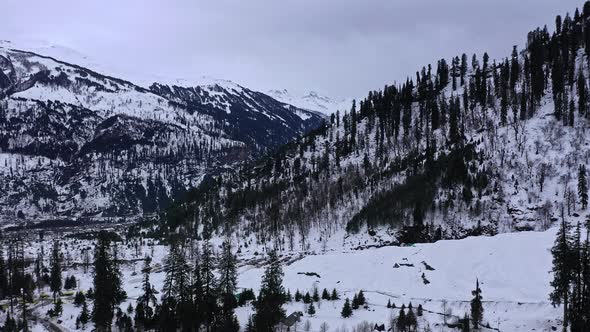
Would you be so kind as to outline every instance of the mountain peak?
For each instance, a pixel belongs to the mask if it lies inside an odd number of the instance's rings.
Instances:
[[[316,111],[324,114],[329,115],[338,111],[343,111],[349,109],[352,102],[352,98],[343,98],[341,99],[329,97],[312,90],[300,96],[295,96],[286,89],[280,90],[271,90],[267,93],[274,98],[285,103],[290,104],[305,109]]]

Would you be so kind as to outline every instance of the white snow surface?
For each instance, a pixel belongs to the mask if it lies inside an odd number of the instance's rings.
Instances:
[[[312,91],[300,96],[294,95],[286,89],[281,90],[271,90],[266,93],[278,101],[279,101],[304,109],[319,112],[325,115],[330,115],[339,111],[342,113],[351,109],[353,100],[352,98],[331,98],[313,91]]]
[[[299,325],[301,331],[305,321],[310,320],[312,331],[317,331],[324,321],[330,326],[329,331],[349,330],[364,321],[388,326],[390,316],[398,316],[400,305],[412,303],[414,310],[421,303],[426,314],[419,318],[420,329],[428,325],[435,331],[451,330],[442,328],[442,304],[445,299],[453,312],[447,320],[451,322],[469,312],[469,302],[477,278],[483,291],[484,307],[484,323],[504,331],[549,331],[553,326],[560,328],[561,308],[552,306],[548,300],[551,264],[550,250],[556,234],[556,227],[543,232],[527,232],[503,234],[492,237],[476,237],[403,247],[394,246],[354,251],[349,249],[324,253],[281,253],[284,273],[283,285],[293,296],[298,289],[301,293],[336,289],[342,299],[335,301],[321,301],[315,304],[317,313],[312,317],[305,313]],[[148,255],[153,257],[150,280],[156,288],[161,291],[165,274],[162,268],[168,248],[145,239],[141,245],[133,240],[127,245],[119,245],[118,251],[122,260],[130,260],[123,265],[123,284],[129,298],[120,305],[124,312],[130,304],[134,305],[141,292],[141,268],[144,262],[135,260]],[[64,278],[74,274],[79,281],[78,290],[86,291],[92,285],[92,268],[85,273],[80,265],[70,265],[74,262],[81,262],[81,249],[92,245],[91,241],[64,239],[62,246],[68,268],[63,272]],[[265,266],[261,263],[265,254],[238,253],[239,267],[238,288],[253,288],[257,295]],[[350,299],[362,289],[369,306],[355,310],[351,318],[341,318],[340,311],[346,298]],[[73,297],[66,297],[60,325],[69,330],[76,330],[75,321],[81,309],[73,305]],[[248,317],[254,310],[250,304],[235,310],[241,325],[245,326]],[[293,301],[284,306],[287,314],[297,311],[306,312],[306,304]],[[50,307],[47,303],[34,310],[42,318]],[[35,253],[40,247],[40,242],[32,242],[28,247],[29,254]],[[47,251],[50,247],[51,239],[45,238],[44,245]],[[389,299],[398,309],[385,308]],[[219,238],[212,242],[218,251]],[[422,273],[430,283],[423,283]],[[301,273],[316,273],[319,277]],[[92,324],[85,329],[92,330]]]

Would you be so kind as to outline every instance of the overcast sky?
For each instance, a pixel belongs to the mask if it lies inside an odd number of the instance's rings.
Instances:
[[[576,6],[582,8],[583,0],[232,0],[103,0],[97,1],[75,0],[2,0],[0,23],[0,39],[24,39],[43,40],[75,49],[99,62],[132,72],[190,79],[204,75],[231,80],[262,91],[274,88],[285,88],[301,93],[312,90],[338,97],[363,97],[368,90],[381,88],[384,84],[403,80],[424,65],[465,52],[482,54],[485,50],[494,58],[508,56],[514,44],[523,45],[528,30],[546,24],[553,31],[555,15],[574,11]]]

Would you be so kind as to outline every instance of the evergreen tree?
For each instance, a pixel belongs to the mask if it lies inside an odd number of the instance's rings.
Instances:
[[[468,67],[467,60],[467,56],[466,54],[462,54],[461,61],[460,72],[461,82],[461,86],[464,86],[466,82],[465,79]]]
[[[450,106],[449,125],[449,136],[451,144],[459,142],[460,138],[459,125],[459,107],[458,101],[453,101]]]
[[[352,310],[349,299],[347,297],[341,312],[341,316],[344,318],[347,318],[351,316],[352,314]]]
[[[78,317],[78,319],[82,326],[82,328],[86,328],[85,327],[88,322],[90,318],[90,317],[86,301],[84,301],[82,305],[82,309],[80,314]]]
[[[406,331],[407,323],[407,321],[405,311],[405,305],[402,305],[401,309],[400,310],[399,315],[397,319],[396,326],[398,331]]]
[[[520,66],[518,60],[518,53],[517,48],[515,45],[513,48],[510,69],[511,69],[510,76],[510,87],[513,92],[515,92],[516,86],[520,78],[520,72],[521,74]]]
[[[84,294],[80,291],[79,291],[75,293],[74,304],[77,306],[81,306],[85,301],[86,303],[86,298]]]
[[[582,207],[582,209],[586,210],[588,203],[588,191],[585,165],[581,165],[579,166],[578,175],[578,193]]]
[[[215,266],[215,256],[210,242],[208,240],[203,243],[200,259],[200,280],[202,287],[202,298],[199,309],[204,318],[204,321],[207,332],[210,332],[212,328],[219,309],[217,300],[218,294],[218,282],[214,274]]]
[[[62,281],[61,259],[60,244],[57,240],[53,242],[51,258],[50,263],[50,289],[53,294],[53,298],[54,304],[57,300],[57,296],[61,293]]]
[[[570,292],[569,293],[572,273],[571,264],[571,251],[569,237],[570,226],[564,217],[564,209],[562,205],[561,210],[561,221],[560,226],[555,243],[551,251],[553,258],[553,279],[551,283],[553,290],[550,295],[550,299],[553,305],[558,305],[563,304],[564,310],[564,314],[563,321],[564,331],[566,331],[568,326],[568,303]]]
[[[313,302],[311,304],[310,302],[307,312],[310,316],[314,316],[316,312]]]
[[[478,329],[481,322],[483,318],[483,314],[484,308],[483,310],[481,291],[478,280],[476,280],[476,289],[471,292],[474,297],[471,301],[471,317],[474,328]]]
[[[468,332],[471,330],[470,325],[470,319],[467,313],[465,313],[464,318],[460,320],[462,328],[461,331],[464,332]]]
[[[166,276],[165,276],[163,292],[163,299],[166,303],[168,308],[177,319],[180,324],[183,331],[189,331],[193,325],[192,300],[191,293],[190,268],[186,260],[184,249],[177,243],[172,243],[170,247],[169,253],[166,259],[164,268]]]
[[[358,298],[357,294],[354,294],[352,301],[352,309],[355,310],[359,308]]]
[[[201,273],[201,268],[200,263],[201,259],[200,254],[197,250],[195,257],[195,263],[193,275],[193,280],[192,289],[194,309],[194,320],[193,322],[194,330],[199,331],[201,330],[201,327],[205,319],[204,309],[206,309],[207,305],[205,302],[205,298],[203,294],[203,285]],[[240,300],[246,302],[242,298],[245,292],[244,291]]]
[[[318,291],[318,289],[316,288],[314,288],[313,295],[312,294],[312,299],[314,302],[318,302],[320,298]]]
[[[405,319],[406,326],[409,331],[412,331],[416,329],[417,323],[417,318],[414,312],[413,313],[413,309],[410,304],[408,308],[408,312]]]
[[[586,81],[584,77],[583,73],[580,72],[578,76],[577,84],[578,96],[578,106],[579,114],[583,116],[588,116],[588,93]],[[590,31],[588,31],[587,35],[590,35]]]
[[[326,288],[324,288],[322,292],[322,294],[321,298],[324,300],[330,300],[330,296]]]
[[[269,264],[266,269],[262,279],[260,294],[255,306],[256,312],[254,320],[257,332],[272,332],[274,328],[285,315],[284,309],[281,307],[284,303],[284,290],[282,284],[283,272],[276,251],[271,251],[269,255]]]
[[[335,288],[332,291],[331,296],[331,300],[334,300],[332,301],[340,299],[338,294]]]
[[[219,293],[221,297],[222,307],[222,314],[220,326],[218,328],[219,331],[239,331],[239,325],[236,317],[234,314],[234,310],[237,306],[237,302],[235,296],[237,285],[237,277],[236,258],[232,251],[231,239],[228,236],[222,244],[222,250],[219,262]],[[291,297],[289,293],[287,297]]]
[[[256,332],[255,329],[254,322],[251,315],[250,317],[249,315],[247,324],[245,328],[245,332]]]
[[[581,299],[580,312],[582,313],[580,318],[584,323],[586,327],[590,326],[590,217],[587,217],[585,226],[586,230],[586,236],[585,243],[583,247],[583,251],[581,255],[581,267],[582,273],[581,278],[583,287],[581,293]]]
[[[299,290],[297,288],[294,298],[296,302],[300,302],[301,301],[303,296],[301,294]]]
[[[171,244],[169,252],[164,265],[165,277],[163,289],[163,297],[174,299],[179,302],[185,302],[190,294],[190,285],[189,278],[190,272],[188,264],[186,261],[184,250],[177,244]]]
[[[148,321],[152,318],[153,314],[153,310],[150,306],[150,301],[155,308],[157,303],[156,294],[158,293],[154,287],[150,282],[151,265],[151,257],[147,256],[144,261],[142,272],[143,276],[142,281],[142,288],[143,294],[138,298],[138,302],[136,310],[136,322],[138,316],[141,323],[145,326]],[[141,310],[140,314],[137,312]]]
[[[119,267],[115,260],[114,256],[111,252],[111,243],[108,233],[102,231],[99,233],[94,260],[94,273],[93,284],[95,292],[94,297],[94,304],[92,312],[92,318],[98,331],[110,331],[115,309],[122,299],[120,274]]]
[[[8,293],[9,289],[8,288],[8,282],[7,277],[6,264],[4,258],[4,251],[2,239],[0,237],[0,299],[4,299]]]
[[[366,300],[364,296],[364,294],[362,290],[360,290],[357,297],[358,305],[361,306],[362,306],[366,304]]]
[[[573,96],[570,101],[568,119],[568,124],[571,128],[572,127],[574,126],[574,122],[575,106]]]

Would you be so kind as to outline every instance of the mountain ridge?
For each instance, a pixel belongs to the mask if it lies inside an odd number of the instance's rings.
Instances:
[[[558,19],[559,25],[552,35],[546,27],[529,32],[526,48],[519,52],[515,46],[506,58],[493,60],[486,54],[469,57],[464,54],[419,68],[415,77],[371,92],[350,110],[331,116],[329,123],[287,145],[276,153],[237,174],[222,175],[193,193],[167,213],[165,232],[185,227],[201,230],[205,237],[231,228],[246,238],[245,242],[288,250],[317,250],[327,241],[339,243],[346,248],[434,241],[525,230],[545,230],[556,220],[562,205],[568,214],[581,213],[575,193],[578,169],[586,164],[588,147],[584,142],[589,112],[588,92],[590,41],[590,6],[586,5],[584,12]]]
[[[267,153],[294,138],[320,125],[324,118],[316,113],[299,109],[233,83],[192,87],[192,96],[163,93],[181,88],[155,84],[146,89],[127,80],[102,74],[88,68],[29,51],[16,50],[0,46],[0,152],[2,158],[0,187],[6,195],[0,197],[0,217],[6,222],[20,222],[24,220],[73,219],[122,220],[152,214],[164,207],[208,174],[220,168],[237,167],[242,163]],[[242,119],[256,119],[248,123]],[[37,192],[31,188],[43,188]]]

